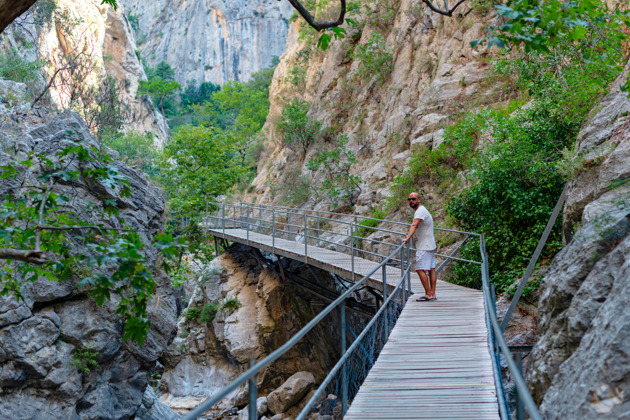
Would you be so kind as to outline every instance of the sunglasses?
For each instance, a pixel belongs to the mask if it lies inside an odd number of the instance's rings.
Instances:
[[[410,201],[414,201],[417,199],[415,198],[409,198],[406,200]]]

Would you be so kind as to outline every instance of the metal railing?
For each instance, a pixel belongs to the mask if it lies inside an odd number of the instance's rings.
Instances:
[[[396,249],[359,281],[350,287],[316,316],[296,334],[283,345],[259,362],[255,363],[245,372],[224,388],[208,399],[187,415],[184,419],[195,419],[244,384],[248,382],[249,392],[249,419],[257,419],[256,406],[256,398],[257,392],[256,375],[263,369],[287,352],[303,338],[328,315],[338,308],[340,312],[340,351],[341,357],[321,384],[315,393],[302,410],[297,419],[303,420],[325,391],[335,375],[339,372],[346,385],[341,387],[341,409],[343,415],[347,409],[349,398],[347,384],[347,361],[356,351],[363,338],[375,327],[378,320],[384,320],[383,328],[379,331],[385,342],[389,333],[393,319],[389,316],[393,306],[404,306],[403,291],[405,280],[410,287],[410,245],[400,244]],[[384,301],[379,310],[350,347],[346,349],[346,338],[345,300],[353,295],[377,270],[382,270],[383,282],[383,293]],[[397,254],[404,268],[392,293],[387,293],[387,263],[393,260]],[[400,299],[400,304],[394,300]]]
[[[349,254],[351,258],[352,268],[356,257],[370,260],[381,261],[395,249],[406,235],[409,227],[408,223],[385,220],[350,214],[344,214],[318,210],[305,210],[246,203],[211,203],[209,207],[215,211],[207,214],[204,223],[207,228],[221,229],[224,235],[230,229],[246,229],[248,233],[247,242],[251,231],[272,236],[272,253],[276,247],[276,238],[286,239],[304,244],[304,260],[308,263],[308,246],[322,247]],[[478,235],[467,232],[450,229],[435,228],[437,241],[454,242]],[[449,261],[460,261],[480,265],[480,262],[460,258],[455,256],[436,253],[436,257]],[[394,258],[390,263],[400,265],[400,259]],[[379,233],[382,238],[377,240],[374,233]],[[383,224],[392,228],[376,226]],[[417,251],[411,247],[412,252]]]
[[[288,351],[311,331],[322,320],[338,308],[340,319],[340,358],[296,419],[303,420],[318,402],[335,376],[340,374],[341,412],[343,416],[353,395],[349,395],[347,372],[349,361],[358,354],[365,353],[365,339],[379,340],[383,345],[395,320],[396,309],[400,310],[411,292],[412,247],[400,243],[410,224],[361,216],[311,210],[305,210],[244,203],[233,204],[223,203],[210,203],[214,215],[207,211],[204,223],[206,230],[210,228],[223,231],[223,235],[230,229],[247,229],[247,243],[251,232],[261,233],[272,237],[272,251],[276,246],[276,239],[285,239],[304,243],[304,262],[308,264],[309,239],[312,247],[326,247],[350,254],[352,263],[352,273],[355,278],[355,257],[381,259],[379,264],[331,303],[282,346],[257,363],[251,363],[248,370],[185,416],[185,420],[195,419],[247,382],[249,387],[249,419],[257,419],[256,406],[257,386],[256,375]],[[436,228],[437,233],[462,236],[460,245],[449,255],[435,254],[445,260],[436,270],[441,270],[450,260],[480,265],[489,345],[499,406],[500,415],[503,420],[510,419],[511,415],[502,380],[500,360],[501,354],[505,357],[516,387],[516,415],[519,420],[525,418],[525,411],[531,419],[542,419],[523,379],[520,364],[514,361],[497,319],[494,292],[489,280],[489,263],[483,235],[456,230]],[[366,283],[368,278],[382,269],[383,287],[383,304],[367,325],[348,348],[346,342],[345,300]],[[478,262],[456,257],[457,250],[471,238],[479,238],[479,248],[482,261]],[[388,293],[386,268],[393,265],[400,267],[401,273],[393,290]],[[377,250],[389,247],[387,255],[374,251],[375,246]],[[380,239],[368,237],[374,233],[380,233],[384,237]],[[371,224],[394,226],[388,229]],[[371,357],[369,365],[373,364],[375,357]],[[400,227],[404,232],[392,230]]]

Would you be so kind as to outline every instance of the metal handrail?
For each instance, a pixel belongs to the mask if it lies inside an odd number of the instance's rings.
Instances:
[[[342,294],[281,347],[253,366],[218,393],[208,399],[185,417],[186,420],[195,418],[211,407],[248,380],[255,389],[255,375],[287,351],[309,332],[314,326],[339,305],[345,310],[344,300],[367,281],[370,276],[380,269],[392,262],[401,264],[401,278],[389,297],[387,295],[387,283],[385,278],[383,292],[384,303],[376,314],[333,368],[299,415],[298,420],[302,420],[354,349],[359,345],[361,339],[384,311],[401,285],[404,297],[404,281],[407,277],[409,294],[411,290],[410,280],[411,262],[410,253],[413,249],[407,244],[406,249],[407,257],[401,252],[406,245],[374,240],[374,242],[385,245],[396,246],[395,250],[386,257],[372,252],[356,248],[355,239],[367,240],[355,235],[358,227],[400,235],[406,234],[377,227],[359,225],[356,220],[365,219],[408,226],[404,223],[353,215],[303,209],[300,213],[288,207],[245,204],[210,203],[221,210],[221,216],[213,219],[220,219],[224,233],[226,228],[226,219],[241,227],[245,222],[249,239],[249,231],[259,227],[263,229],[271,229],[273,238],[278,234],[299,235],[303,238],[305,246],[305,257],[308,261],[308,240],[312,239],[352,251],[352,272],[354,278],[354,260],[355,250],[384,258],[374,269]],[[435,254],[450,260],[454,260],[481,265],[482,288],[484,299],[484,309],[488,331],[489,350],[491,354],[500,413],[502,419],[510,420],[510,412],[501,376],[500,353],[504,355],[516,386],[517,394],[517,416],[524,419],[524,413],[518,413],[519,407],[524,407],[531,419],[537,420],[541,417],[525,383],[518,365],[513,359],[496,316],[496,309],[489,278],[489,263],[485,245],[485,237],[481,234],[448,229],[434,228],[438,230],[468,235],[466,241],[471,237],[480,237],[480,246],[481,262],[464,259],[448,255]],[[350,239],[350,245],[334,242],[321,237],[320,233],[330,231],[320,229],[320,221],[339,223],[348,226],[350,233],[338,232],[333,233]],[[307,212],[317,213],[317,228],[308,227],[308,217]],[[304,225],[291,224],[288,219],[290,215],[303,217]],[[352,217],[353,221],[348,221],[322,217],[320,213],[342,217]],[[276,222],[275,213],[287,215],[287,220],[281,223]],[[225,206],[234,209],[234,218],[226,217]],[[266,220],[263,216],[265,210],[272,212],[272,221]],[[258,210],[258,217],[251,219],[250,214],[252,209]],[[317,232],[317,236],[307,235],[309,230]],[[240,209],[241,217],[236,218],[236,208]],[[281,224],[284,229],[277,229],[276,224]],[[246,218],[242,216],[244,210],[248,211]],[[400,260],[394,257],[400,252]],[[263,225],[270,221],[271,227]],[[303,234],[299,234],[299,229],[304,229]],[[291,231],[292,227],[296,228],[296,232]],[[404,264],[406,260],[407,264],[406,270]],[[206,216],[206,230],[208,221]]]
[[[480,247],[480,251],[482,259],[482,285],[484,297],[484,306],[486,314],[489,332],[490,351],[493,358],[493,365],[496,384],[502,384],[499,356],[495,349],[495,345],[504,355],[517,390],[517,396],[523,404],[531,420],[543,420],[534,401],[523,379],[521,371],[515,362],[503,335],[503,332],[498,322],[494,305],[491,299],[492,294],[490,289],[489,274],[489,264],[485,246],[485,237],[481,234]],[[510,419],[509,408],[508,404],[505,398],[504,387],[501,385],[501,389],[497,389],[497,394],[499,401],[499,407],[502,419]]]
[[[384,266],[386,262],[403,248],[406,244],[400,244],[397,249],[388,256],[389,257],[375,267],[370,273],[366,275],[343,293],[316,316],[311,321],[279,348],[274,351],[262,360],[251,367],[228,385],[211,397],[202,403],[196,408],[184,417],[184,420],[194,420],[233,391],[243,384],[251,379],[265,367],[272,363],[289,350],[298,342],[325,317],[362,285],[373,274]],[[410,272],[407,269],[406,273]]]
[[[288,221],[280,223],[289,231],[282,229],[274,229],[274,237],[276,232],[298,235],[299,232],[291,232],[291,228],[301,229],[308,225],[307,218],[317,222],[318,228],[305,228],[318,233],[325,232],[330,232],[350,239],[351,245],[326,240],[318,236],[314,237],[304,233],[304,241],[307,242],[309,238],[331,244],[344,249],[352,249],[356,241],[366,241],[394,247],[397,243],[382,241],[360,237],[356,233],[358,228],[362,228],[397,235],[402,237],[406,236],[406,232],[399,232],[377,227],[360,225],[356,220],[370,220],[382,223],[391,223],[406,227],[410,226],[405,223],[354,215],[324,211],[308,210],[302,210],[281,206],[272,206],[259,204],[243,203],[233,204],[222,202],[209,202],[217,209],[222,208],[224,213],[225,207],[237,209],[242,213],[246,209],[248,216],[252,210],[258,211],[260,222],[255,223],[247,222],[248,225],[258,226],[262,229],[270,229],[261,222],[271,222],[271,220],[263,218],[263,209],[282,215],[293,216],[299,216],[304,218],[304,225],[292,224]],[[350,227],[350,234],[342,232],[323,230],[319,228],[321,221],[337,223]],[[435,255],[444,259],[471,263],[480,265],[480,262],[435,253]],[[435,230],[462,234],[469,236],[479,236],[479,234],[451,229],[435,228]],[[351,217],[352,221],[339,220],[320,216],[321,213],[346,218]],[[378,257],[383,256],[361,248],[361,252]],[[243,217],[239,218],[227,218],[236,222],[243,223]],[[316,213],[310,216],[305,213]],[[417,251],[412,246],[412,251]]]
[[[390,302],[394,298],[396,291],[400,289],[410,272],[411,264],[408,265],[408,266],[394,290],[390,295],[383,303],[381,307],[362,331],[355,339],[347,351],[334,366],[315,393],[303,408],[296,420],[303,420],[308,413],[313,407],[321,396],[325,389],[341,367],[360,343],[370,329],[376,322],[381,314],[386,310],[387,306]]]

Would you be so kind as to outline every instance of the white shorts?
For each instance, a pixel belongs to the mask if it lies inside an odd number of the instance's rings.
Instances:
[[[435,268],[435,251],[431,250],[432,251],[424,250],[418,250],[416,256],[416,262],[415,269],[416,271],[421,270],[430,270],[431,268]]]

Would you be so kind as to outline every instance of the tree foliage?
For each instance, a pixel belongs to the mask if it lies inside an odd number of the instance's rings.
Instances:
[[[117,203],[119,198],[129,197],[131,193],[127,182],[111,164],[112,159],[94,147],[89,147],[80,141],[68,139],[68,144],[53,157],[48,157],[42,153],[30,153],[26,159],[0,166],[0,178],[13,185],[0,204],[0,258],[6,261],[1,268],[2,296],[10,293],[22,299],[22,283],[45,279],[56,281],[72,280],[77,287],[88,292],[99,305],[117,295],[117,313],[124,318],[124,339],[131,339],[141,344],[148,333],[150,323],[147,317],[147,304],[155,290],[154,267],[148,266],[142,250],[145,246],[136,230],[126,228],[125,220],[119,216]],[[102,189],[101,202],[92,204],[78,213],[68,205],[76,194],[75,187],[94,191]],[[182,243],[171,236],[161,233],[154,236],[153,244],[166,258],[163,268],[169,269],[167,258],[176,254]],[[38,176],[32,180],[25,176],[26,169],[35,172]]]
[[[300,147],[305,154],[309,147],[315,140],[320,133],[321,123],[311,118],[307,115],[311,105],[306,101],[295,99],[283,108],[280,121],[276,124],[283,136],[283,142],[290,147]]]
[[[347,148],[348,139],[346,135],[342,135],[341,137],[331,149],[326,152],[317,147],[316,154],[308,160],[307,166],[310,170],[323,172],[324,178],[319,190],[324,193],[330,199],[333,209],[342,206],[352,207],[355,203],[355,194],[360,192],[361,177],[351,174],[350,169],[357,161],[355,153]]]
[[[236,162],[237,146],[220,130],[205,126],[184,126],[175,131],[168,144],[164,149],[161,164],[160,180],[166,191],[172,213],[182,216],[195,215],[200,215],[205,209],[206,202],[218,195],[223,194],[233,185],[241,180],[245,172],[243,167]]]
[[[588,114],[622,69],[621,52],[604,37],[594,36],[578,42],[557,42],[551,54],[531,52],[520,57],[502,60],[495,66],[498,71],[516,78],[517,85],[531,97],[529,105],[514,112],[484,110],[478,122],[479,131],[487,133],[489,139],[471,160],[469,174],[472,184],[449,203],[449,211],[467,229],[485,233],[488,252],[491,256],[491,276],[499,291],[511,293],[511,284],[522,275],[542,233],[564,186],[565,179],[558,169],[568,149],[572,149],[577,134]],[[562,247],[560,224],[558,220],[543,251],[543,260],[552,256]],[[465,284],[472,279],[479,279],[475,267],[460,265],[454,271],[455,279]],[[451,129],[448,135],[450,142],[467,141],[466,136]],[[463,252],[464,258],[479,254],[477,244],[470,244]],[[587,61],[576,59],[585,55],[591,56]]]

